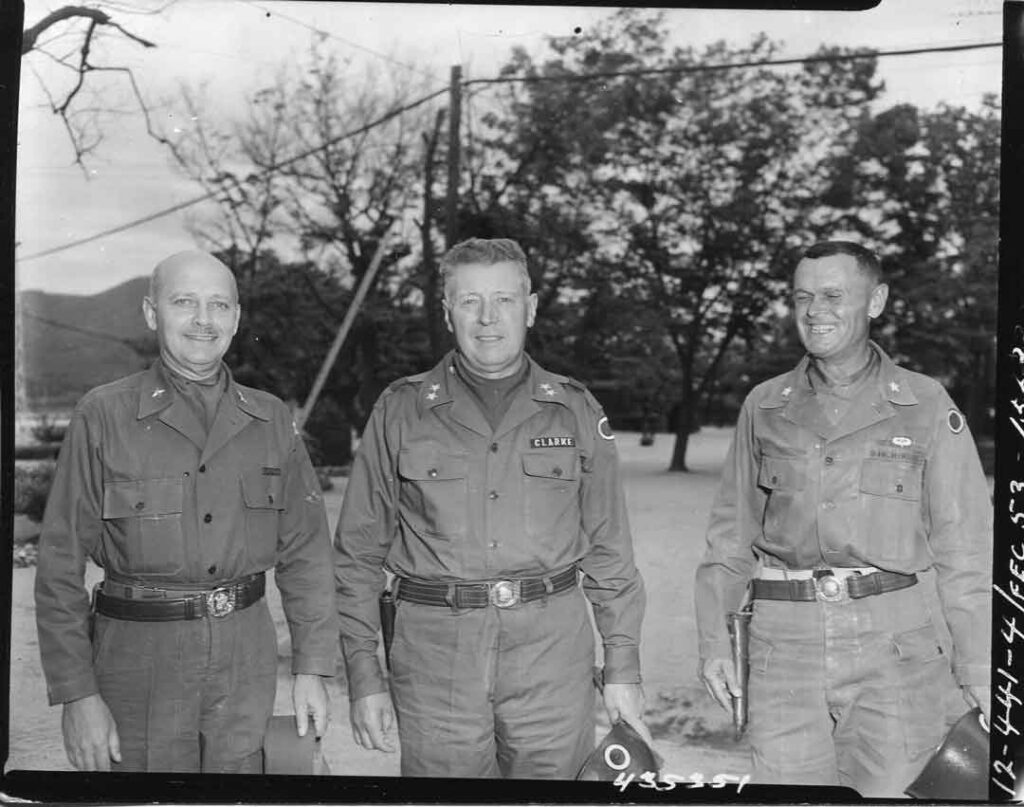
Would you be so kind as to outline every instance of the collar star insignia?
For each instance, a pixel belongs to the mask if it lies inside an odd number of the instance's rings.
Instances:
[[[435,383],[430,386],[430,392],[425,396],[428,400],[432,401],[438,398],[438,390],[440,389],[440,385]]]
[[[166,389],[162,388],[158,388],[152,393],[151,397],[155,398],[160,396],[164,394]]]
[[[238,390],[238,396],[241,402],[247,403],[246,399],[240,390],[239,392]]]
[[[789,397],[792,391],[792,389],[790,386],[786,386],[781,392],[782,397]]]
[[[540,388],[547,396],[551,397],[555,396],[556,393],[551,384],[547,383],[541,383]]]
[[[894,381],[889,382],[889,388],[892,393],[900,393],[900,385]]]

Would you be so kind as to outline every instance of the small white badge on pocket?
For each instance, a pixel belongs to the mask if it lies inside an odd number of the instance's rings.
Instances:
[[[901,436],[893,437],[891,442],[895,445],[903,448],[911,446],[913,441],[909,437]]]

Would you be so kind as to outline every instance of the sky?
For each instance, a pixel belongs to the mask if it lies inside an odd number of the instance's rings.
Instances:
[[[462,5],[244,0],[137,0],[99,4],[128,30],[157,44],[146,49],[121,37],[106,35],[93,47],[93,63],[130,67],[141,92],[161,121],[174,125],[169,114],[182,87],[204,87],[213,113],[228,118],[241,114],[246,97],[271,82],[281,66],[302,59],[316,30],[360,71],[365,66],[406,71],[432,89],[447,84],[450,65],[462,64],[464,79],[495,76],[514,45],[543,56],[545,36],[570,36],[577,27],[585,30],[614,9],[571,6]],[[102,120],[104,140],[84,171],[75,165],[65,129],[48,108],[47,97],[66,83],[68,71],[40,52],[23,57],[20,96],[16,226],[18,287],[67,294],[92,294],[146,273],[167,254],[196,246],[187,224],[203,216],[203,203],[90,243],[35,258],[31,256],[143,217],[201,195],[202,189],[174,168],[166,151],[147,135],[138,114],[111,114]],[[823,44],[884,50],[1001,41],[1001,0],[882,0],[878,8],[861,12],[666,10],[671,43],[698,48],[721,39],[744,46],[760,31],[781,42],[784,57],[808,56]],[[886,82],[885,106],[905,101],[927,109],[943,102],[976,109],[983,94],[1000,92],[1001,49],[992,49],[880,59],[879,75]],[[124,73],[103,74],[86,100],[89,105],[131,109]],[[25,0],[26,27],[66,3],[55,0]],[[73,41],[57,27],[40,41],[53,54],[72,47]]]

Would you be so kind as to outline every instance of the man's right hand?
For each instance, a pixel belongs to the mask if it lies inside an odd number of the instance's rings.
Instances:
[[[99,694],[93,694],[77,700],[65,703],[63,708],[62,727],[65,749],[70,762],[78,771],[110,771],[112,761],[121,762],[119,739],[116,724],[109,709]]]
[[[732,696],[739,696],[741,692],[735,672],[733,660],[729,658],[713,658],[703,661],[700,672],[700,676],[708,691],[715,700],[727,711],[732,711]]]
[[[390,753],[395,752],[395,745],[390,733],[395,721],[394,711],[390,696],[386,691],[365,696],[352,702],[350,706],[350,720],[354,739],[359,745],[368,750],[373,749]]]

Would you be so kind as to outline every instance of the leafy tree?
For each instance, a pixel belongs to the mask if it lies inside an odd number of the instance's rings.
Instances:
[[[777,55],[777,45],[763,37],[736,51],[719,42],[698,55],[690,49],[668,47],[661,15],[626,9],[611,17],[590,36],[549,41],[555,57],[539,65],[519,50],[503,72],[527,80],[510,91],[512,114],[494,122],[493,163],[525,194],[576,214],[576,224],[561,239],[556,232],[538,250],[561,250],[568,239],[595,245],[576,273],[563,269],[559,279],[578,288],[585,306],[596,288],[610,287],[654,339],[672,352],[678,381],[672,470],[685,470],[687,441],[728,349],[736,339],[752,342],[762,337],[776,315],[771,306],[785,294],[794,254],[820,232],[813,215],[827,180],[821,161],[831,148],[841,148],[866,106],[880,91],[873,60],[819,62],[788,72],[761,67],[713,70],[712,66],[765,61]]]
[[[835,160],[834,181],[826,198],[835,208],[835,225],[854,232],[880,253],[890,290],[889,314],[879,338],[901,363],[942,379],[978,429],[989,429],[994,365],[999,198],[999,108],[995,97],[987,97],[979,112],[943,105],[928,113],[906,103],[861,120],[852,149]]]

